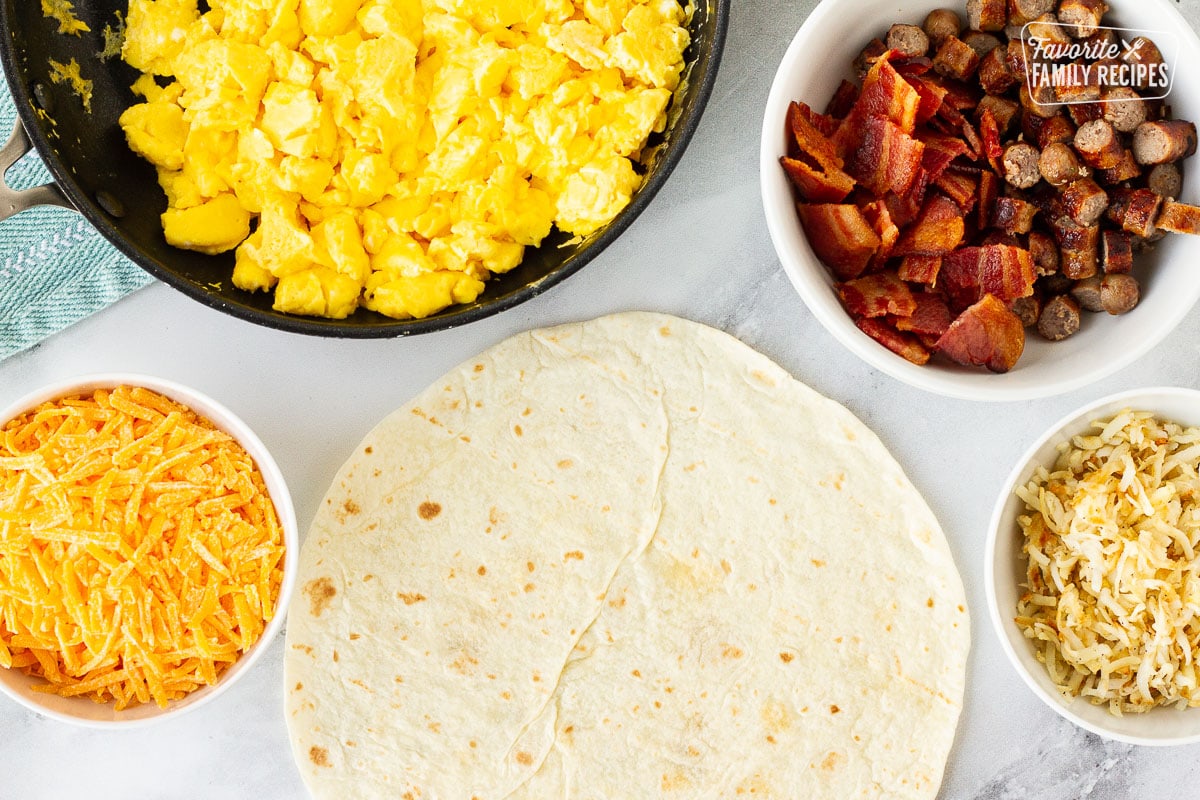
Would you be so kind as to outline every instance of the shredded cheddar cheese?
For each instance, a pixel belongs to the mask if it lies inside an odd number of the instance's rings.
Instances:
[[[0,664],[47,680],[35,690],[114,703],[117,709],[152,700],[161,707],[216,679],[257,641],[274,614],[283,574],[283,531],[257,467],[239,444],[189,409],[145,388],[123,387],[47,402],[0,428]]]

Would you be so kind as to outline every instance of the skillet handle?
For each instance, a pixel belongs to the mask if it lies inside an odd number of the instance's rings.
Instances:
[[[57,206],[75,210],[74,206],[67,198],[57,183],[51,183],[23,190],[15,190],[8,186],[6,176],[9,169],[32,149],[32,143],[19,117],[15,122],[13,131],[7,142],[0,151],[0,222],[22,211],[39,206]]]

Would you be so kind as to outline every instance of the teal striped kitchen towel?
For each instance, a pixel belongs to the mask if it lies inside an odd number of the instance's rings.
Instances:
[[[0,360],[28,348],[152,281],[151,276],[128,260],[92,228],[80,214],[62,208],[36,208],[0,222]],[[33,152],[14,165],[4,177],[12,188],[28,188],[49,182],[52,176]],[[7,88],[0,79],[0,141],[6,138],[16,120],[16,110]]]

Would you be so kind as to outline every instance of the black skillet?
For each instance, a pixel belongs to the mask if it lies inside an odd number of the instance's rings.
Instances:
[[[699,122],[716,77],[728,22],[730,0],[699,0],[690,27],[693,42],[687,53],[686,79],[675,97],[667,131],[652,141],[643,160],[647,180],[628,207],[606,227],[579,244],[561,246],[566,237],[556,233],[535,250],[529,250],[519,268],[491,280],[478,302],[453,308],[424,320],[395,320],[361,309],[345,320],[324,320],[274,312],[269,294],[244,292],[231,285],[232,255],[206,256],[170,247],[164,240],[158,218],[167,205],[152,168],[129,150],[116,121],[124,109],[137,101],[129,89],[138,74],[117,57],[101,61],[105,30],[123,17],[129,0],[74,0],[74,12],[92,31],[81,36],[61,35],[56,22],[43,16],[39,0],[0,0],[0,56],[20,116],[11,139],[0,154],[0,175],[34,146],[57,183],[17,192],[0,182],[0,220],[36,205],[58,205],[77,209],[118,249],[152,275],[206,305],[251,322],[302,334],[359,338],[396,336],[446,329],[494,314],[539,294],[580,269],[624,231],[652,199],[680,159]],[[80,66],[83,77],[93,82],[89,113],[68,84],[51,82],[51,60],[67,65],[73,58]]]

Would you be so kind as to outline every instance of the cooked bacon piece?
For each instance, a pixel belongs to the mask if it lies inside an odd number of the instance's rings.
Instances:
[[[979,200],[977,206],[977,227],[982,230],[986,228],[994,212],[994,206],[999,193],[999,179],[993,172],[985,171],[979,175],[979,187],[978,192]]]
[[[934,181],[935,185],[958,204],[962,214],[969,214],[977,202],[978,186],[977,180],[973,175],[955,170],[946,172]]]
[[[922,166],[928,174],[931,181],[935,181],[955,159],[968,153],[968,147],[962,139],[933,132],[919,132],[918,138],[925,146],[922,158]]]
[[[1148,189],[1128,189],[1116,188],[1110,194],[1110,203],[1106,215],[1111,221],[1121,226],[1123,230],[1141,237],[1149,237],[1155,233],[1155,224],[1163,198]]]
[[[991,294],[1005,302],[1032,294],[1035,277],[1033,262],[1029,252],[1021,248],[1002,244],[994,244],[975,247],[964,247],[944,257],[939,278],[942,287],[953,302],[961,307],[976,301],[985,294]]]
[[[889,120],[881,117],[872,117],[861,124],[847,152],[845,171],[865,187],[878,196],[890,191],[901,195],[908,191],[921,168],[924,146],[921,142],[909,136]]]
[[[910,134],[914,131],[922,96],[896,70],[885,55],[876,61],[864,79],[861,91],[850,112],[842,123],[835,137],[835,143],[842,145],[846,153],[861,137],[861,130],[873,118],[883,118],[890,121],[903,133]]]
[[[1131,272],[1133,267],[1132,238],[1130,234],[1118,231],[1105,230],[1102,237],[1101,252],[1103,269],[1106,274],[1125,274]]]
[[[835,166],[840,168],[843,162],[830,138],[829,127],[838,125],[835,120],[812,110],[806,103],[792,101],[789,105],[785,121],[787,129],[791,132],[796,153],[806,155],[822,167]]]
[[[928,174],[920,167],[908,191],[903,194],[889,192],[884,199],[892,218],[896,225],[902,229],[906,227],[916,219],[922,209],[929,183]]]
[[[853,317],[880,317],[890,314],[900,316],[910,316],[916,309],[916,302],[908,285],[893,272],[880,272],[861,277],[839,284],[837,288],[839,296],[843,304]]]
[[[940,336],[947,330],[952,320],[952,316],[948,306],[938,294],[930,292],[914,293],[916,308],[910,316],[893,318],[892,322],[898,330],[927,335]]]
[[[965,229],[962,210],[957,203],[941,194],[933,194],[925,203],[916,221],[904,231],[890,254],[894,256],[923,255],[941,255],[951,252],[961,243]]]
[[[975,120],[979,120],[985,111],[990,112],[996,122],[1001,134],[1007,133],[1012,127],[1020,110],[1020,105],[1016,102],[1003,97],[987,94],[980,101],[975,111]]]
[[[975,73],[980,61],[980,56],[973,48],[955,36],[949,36],[943,40],[933,59],[934,70],[942,75],[960,80],[965,80]]]
[[[1012,235],[1029,233],[1039,209],[1035,205],[1016,197],[998,197],[995,203],[992,220],[992,225],[1002,230],[1007,234]]]
[[[983,141],[977,130],[969,120],[963,118],[960,126],[965,140],[975,160],[980,160],[985,158],[985,151]]]
[[[885,203],[881,201],[874,201],[860,206],[864,216],[880,238],[881,244],[872,260],[872,264],[880,266],[890,257],[900,234],[899,229],[892,219]]]
[[[1060,272],[1064,277],[1075,280],[1091,277],[1097,273],[1098,265],[1099,225],[1081,226],[1068,217],[1060,217],[1052,224],[1060,249]]]
[[[824,203],[839,203],[854,189],[854,181],[839,170],[832,173],[820,173],[802,161],[781,156],[781,164],[792,181],[802,199],[807,202]]]
[[[1175,233],[1192,234],[1200,234],[1200,208],[1168,199],[1163,205],[1155,226],[1159,229]]]
[[[940,256],[925,256],[913,255],[904,257],[899,265],[898,276],[901,280],[914,283],[920,283],[932,287],[936,284],[938,274],[943,260]]]
[[[880,238],[857,206],[850,204],[800,204],[796,206],[809,242],[819,259],[833,270],[834,274],[841,280],[854,278],[860,275],[881,244]]]
[[[919,78],[912,81],[911,84],[921,97],[916,119],[918,125],[929,122],[939,111],[948,92],[946,88],[938,83],[926,78]]]
[[[1022,322],[1001,300],[990,294],[985,294],[981,299],[961,313],[937,342],[937,350],[956,362],[966,365],[982,365],[994,372],[1006,372],[1014,366],[1023,351],[1025,337]]]
[[[999,165],[998,160],[1004,152],[1000,139],[1000,130],[995,118],[989,109],[984,109],[979,116],[979,131],[983,145],[983,151],[993,169],[999,171]]]
[[[890,59],[894,67],[900,75],[912,84],[914,80],[932,70],[932,60],[925,56],[911,57],[905,57],[895,56]]]
[[[1054,238],[1040,231],[1030,231],[1028,238],[1028,248],[1034,263],[1035,275],[1039,277],[1056,273],[1059,268],[1059,250]]]
[[[827,117],[840,120],[849,114],[858,98],[860,90],[857,84],[843,79],[832,97],[824,112]]]
[[[902,333],[877,319],[860,318],[855,320],[856,326],[873,339],[888,349],[916,365],[925,365],[930,360],[930,353],[918,339],[910,334]]]

